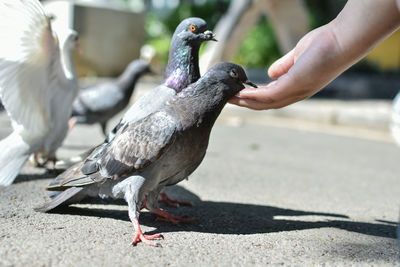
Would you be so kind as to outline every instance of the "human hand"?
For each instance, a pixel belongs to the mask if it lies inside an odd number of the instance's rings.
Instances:
[[[304,36],[298,43],[295,48],[270,66],[268,73],[271,78],[278,79],[265,86],[261,86],[257,89],[245,89],[229,101],[230,103],[258,110],[280,108],[309,97],[319,91],[336,77],[363,57],[384,39],[400,27],[400,18],[399,14],[400,0],[389,0],[385,1],[367,0],[360,1],[356,0],[348,0],[345,6],[336,18],[329,23],[312,31]]]
[[[334,32],[329,24],[309,32],[299,41],[295,48],[272,64],[268,71],[269,76],[277,80],[256,89],[247,88],[243,90],[236,96],[229,100],[230,103],[257,110],[262,110],[283,107],[311,96],[320,90],[348,67],[346,60],[340,57],[341,51]]]

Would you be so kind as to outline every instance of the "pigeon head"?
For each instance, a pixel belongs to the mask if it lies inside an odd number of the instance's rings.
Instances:
[[[58,31],[58,35],[60,42],[60,47],[66,52],[71,52],[76,49],[77,49],[79,44],[78,41],[79,37],[77,32],[71,29],[67,29],[67,30],[59,32]]]
[[[244,70],[241,66],[228,62],[220,62],[215,65],[207,72],[205,76],[209,76],[209,80],[215,80],[222,83],[227,86],[222,86],[221,88],[224,92],[224,93],[230,97],[234,96],[236,94],[245,87],[243,84],[249,85],[257,89],[257,86],[249,80]]]
[[[208,30],[207,23],[203,19],[199,18],[191,17],[193,18],[188,18],[182,21],[175,30],[174,37],[181,39],[183,43],[201,44],[202,42],[211,40],[216,41],[215,36],[212,31]]]
[[[197,81],[200,77],[199,65],[198,61],[200,44],[201,45],[204,41],[215,40],[213,32],[209,31],[206,23],[202,18],[187,18],[180,23],[177,27],[172,38],[168,62],[166,71],[164,84],[169,87],[179,92],[190,84]]]
[[[176,112],[184,112],[185,115],[181,122],[183,128],[188,127],[191,125],[204,123],[212,127],[213,124],[227,102],[232,97],[245,87],[244,83],[254,87],[258,87],[256,85],[249,81],[244,69],[240,66],[232,63],[222,62],[215,65],[196,82],[185,88],[169,101],[167,103],[168,108],[172,109]]]

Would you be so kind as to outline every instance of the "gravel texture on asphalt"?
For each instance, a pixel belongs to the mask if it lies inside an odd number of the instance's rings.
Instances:
[[[57,213],[45,214],[35,212],[33,208],[43,203],[48,197],[44,188],[55,175],[27,165],[11,187],[0,187],[0,266],[188,266],[239,266],[277,264],[310,266],[314,265],[365,265],[388,266],[399,265],[399,256],[396,238],[396,230],[399,213],[399,196],[400,150],[393,143],[300,130],[287,127],[275,127],[248,122],[242,123],[240,119],[227,117],[219,121],[213,131],[208,152],[201,166],[185,181],[167,190],[171,197],[192,202],[195,206],[175,208],[163,207],[176,215],[185,214],[198,220],[193,223],[176,225],[155,221],[155,216],[145,211],[141,213],[140,221],[146,233],[163,233],[162,248],[149,247],[140,243],[135,247],[131,246],[133,228],[129,220],[125,203],[120,201],[91,200],[87,203],[74,205]],[[58,154],[62,157],[74,155],[103,140],[99,127],[77,125],[71,132]],[[10,130],[9,125],[0,128],[0,137],[4,137]],[[7,125],[4,111],[0,116],[0,124]]]

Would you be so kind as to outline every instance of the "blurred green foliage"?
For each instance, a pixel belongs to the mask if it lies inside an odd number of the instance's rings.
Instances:
[[[173,33],[171,33],[166,29],[166,25],[162,23],[162,21],[157,16],[152,13],[148,13],[145,25],[147,37],[147,44],[152,46],[156,51],[159,56],[160,56],[163,63],[166,64],[168,60],[169,49],[171,38]]]
[[[182,1],[180,5],[166,16],[162,17],[158,16],[153,13],[148,13],[146,24],[146,31],[148,35],[148,40],[147,44],[153,46],[161,57],[163,63],[167,63],[171,37],[177,25],[184,19],[188,17],[200,17],[207,21],[210,29],[213,29],[219,20],[228,9],[230,1],[223,0],[211,1],[206,1],[204,4],[196,5],[188,1]],[[258,25],[253,28],[244,41],[239,50],[237,55],[234,56],[234,62],[245,66],[256,67],[264,67],[269,65],[280,56],[279,50],[271,27],[266,18],[264,16]],[[206,46],[202,45],[200,51],[200,55]]]
[[[226,0],[207,1],[201,5],[195,4],[189,0],[183,0],[179,6],[173,10],[165,17],[155,15],[154,13],[149,13],[146,20],[146,30],[148,39],[147,44],[153,46],[161,58],[163,63],[167,64],[170,43],[172,35],[177,25],[184,19],[190,17],[199,17],[204,19],[207,23],[210,29],[214,28],[218,21],[226,11],[229,6],[230,1]],[[203,45],[200,50],[200,54],[201,54],[205,46]]]
[[[270,24],[265,17],[262,17],[259,24],[255,26],[247,36],[241,46],[237,54],[234,58],[234,62],[241,65],[251,67],[259,67],[264,68],[270,65],[277,59],[280,57],[280,53],[277,42],[274,35],[273,30]]]
[[[305,0],[309,14],[309,24],[312,29],[319,27],[329,22],[334,19],[337,15],[343,8],[347,1],[348,0],[327,0],[323,1],[319,0]]]
[[[189,0],[182,0],[178,7],[174,10],[163,20],[168,30],[172,35],[177,25],[184,19],[190,17],[199,17],[203,19],[207,22],[209,28],[213,29],[219,20],[227,10],[229,6],[230,1],[226,0],[222,0],[206,1],[202,4],[196,4]]]
[[[147,44],[152,45],[160,56],[163,63],[167,63],[171,37],[177,25],[184,19],[188,17],[200,17],[207,21],[210,29],[213,29],[219,20],[225,13],[229,6],[230,1],[226,0],[208,0],[201,4],[197,4],[192,0],[181,0],[180,4],[173,10],[164,16],[149,12],[146,20]],[[245,66],[265,68],[281,56],[275,36],[272,28],[266,17],[262,17],[259,23],[247,35],[238,52],[233,58],[235,63]],[[348,0],[328,0],[324,1],[316,0],[306,0],[307,8],[309,12],[310,24],[311,29],[318,27],[325,24],[334,19]],[[376,67],[371,65],[362,61],[352,68],[356,71],[367,72],[376,71]],[[200,55],[206,46],[201,45]]]

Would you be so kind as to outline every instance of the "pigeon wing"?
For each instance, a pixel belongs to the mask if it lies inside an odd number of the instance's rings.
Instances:
[[[84,104],[86,108],[92,112],[97,112],[106,111],[113,108],[116,104],[124,98],[123,94],[114,83],[106,83],[102,84],[82,90],[79,96],[80,101]]]
[[[128,110],[124,115],[121,120],[121,125],[134,122],[139,120],[159,110],[165,106],[166,102],[176,95],[176,91],[175,90],[164,85],[159,85],[148,92],[136,101]]]
[[[108,144],[106,143],[98,147],[87,159],[84,163],[80,163],[72,167],[60,175],[49,185],[48,190],[64,190],[69,187],[90,185],[91,184],[104,182],[106,179],[123,177],[130,174],[135,171],[141,171],[161,157],[175,140],[176,127],[176,123],[169,115],[164,112],[157,112],[150,115],[119,130],[116,136],[112,142]]]
[[[146,93],[141,97],[126,111],[124,115],[119,122],[108,135],[106,141],[109,142],[114,138],[118,130],[125,127],[131,123],[138,121],[155,112],[156,112],[165,106],[166,102],[176,95],[176,91],[175,90],[164,85],[159,85]]]
[[[56,86],[60,86],[60,77],[58,73],[61,67],[60,56],[60,52],[57,39],[53,34],[49,19],[45,14],[39,1],[35,0],[2,0],[0,3],[0,42],[2,45],[0,51],[0,96],[6,109],[10,116],[13,122],[23,126],[27,130],[31,132],[42,132],[46,131],[47,124],[51,116],[50,105],[51,98],[53,93],[51,89]]]
[[[176,123],[166,112],[156,112],[143,119],[133,123],[124,128],[119,131],[113,141],[108,145],[104,147],[104,151],[98,154],[99,156],[96,161],[87,161],[82,169],[83,174],[89,174],[100,171],[101,176],[106,178],[117,177],[128,175],[133,172],[142,170],[161,157],[170,146],[175,139],[176,127]]]

